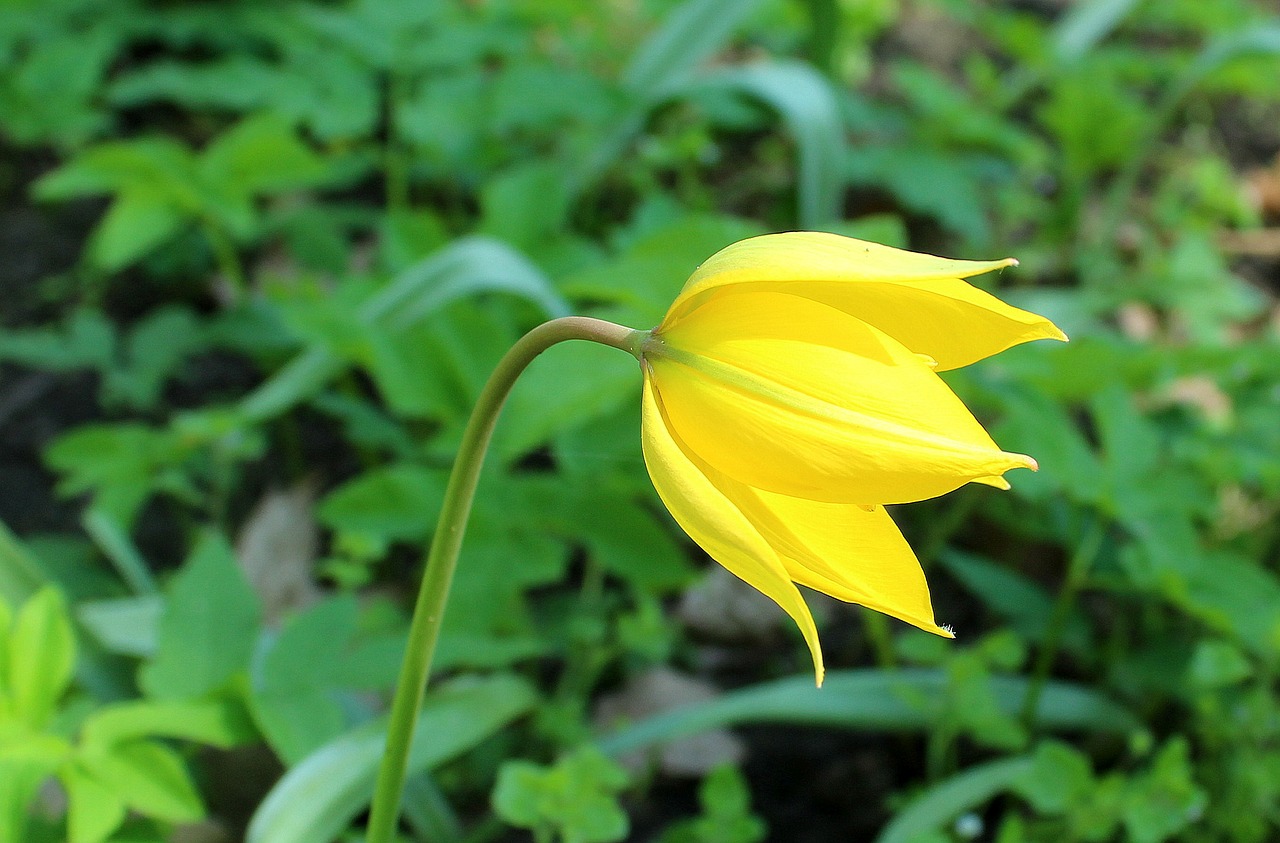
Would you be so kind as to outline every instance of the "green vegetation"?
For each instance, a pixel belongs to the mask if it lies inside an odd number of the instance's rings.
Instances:
[[[814,599],[831,674],[819,692],[792,624],[711,567],[662,510],[640,460],[636,366],[617,351],[578,344],[555,348],[531,367],[504,412],[476,502],[412,759],[403,835],[417,841],[563,840],[778,841],[1264,842],[1280,828],[1280,237],[1280,20],[1263,0],[1080,0],[1074,3],[941,0],[649,0],[596,4],[550,0],[8,1],[0,4],[0,589],[0,843],[158,843],[172,839],[301,843],[360,839],[419,567],[466,416],[495,361],[528,328],[571,312],[651,327],[697,263],[731,241],[768,231],[813,227],[959,258],[1019,257],[1021,267],[977,280],[1065,328],[1070,345],[1033,344],[947,377],[1003,446],[1040,460],[1008,493],[980,486],[894,512],[927,568],[939,620],[958,629],[949,643],[861,609]]]

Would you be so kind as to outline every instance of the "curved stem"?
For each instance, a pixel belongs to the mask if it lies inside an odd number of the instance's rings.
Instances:
[[[589,317],[565,317],[542,324],[521,338],[503,357],[483,389],[464,433],[446,491],[415,608],[389,721],[386,749],[380,766],[366,838],[367,843],[390,843],[394,836],[411,743],[461,544],[485,453],[502,406],[516,380],[534,358],[551,346],[569,339],[588,340],[616,347],[638,356],[640,343],[647,333]]]

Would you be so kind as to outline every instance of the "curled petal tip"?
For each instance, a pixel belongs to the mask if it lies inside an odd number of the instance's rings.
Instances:
[[[1007,257],[1009,258],[1004,259],[1004,265],[1010,267],[1015,267],[1021,265],[1018,259],[1011,257]]]

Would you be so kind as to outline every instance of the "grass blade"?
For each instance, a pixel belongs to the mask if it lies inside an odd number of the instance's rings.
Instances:
[[[830,672],[822,689],[815,689],[810,679],[798,677],[767,683],[729,693],[710,701],[660,714],[606,735],[596,743],[603,752],[617,755],[715,728],[744,723],[785,723],[862,730],[925,731],[945,713],[939,708],[946,703],[947,676],[940,670],[920,668],[888,671],[874,669]],[[1037,724],[1047,731],[1089,731],[1123,733],[1135,727],[1136,720],[1128,711],[1088,687],[1062,682],[1046,683],[1038,704]],[[1029,683],[1025,677],[998,676],[991,679],[995,696],[1007,715],[1018,717]],[[916,699],[936,701],[936,706],[916,706],[906,701]]]
[[[1014,782],[1030,774],[1035,762],[1031,756],[1019,756],[999,760],[972,767],[928,789],[913,801],[890,822],[876,839],[875,843],[908,843],[919,835],[939,828],[961,814],[982,805],[996,795],[1010,788]]]
[[[385,741],[385,723],[381,720],[366,724],[324,746],[290,769],[270,792],[253,817],[246,836],[247,843],[309,843],[336,839],[369,803]],[[420,714],[409,762],[410,773],[428,769],[469,749],[528,710],[536,702],[532,688],[512,676],[500,676],[453,683],[430,692]]]
[[[811,66],[800,61],[777,61],[724,69],[709,74],[696,84],[727,89],[759,100],[778,113],[797,145],[797,220],[801,228],[813,229],[840,217],[845,183],[845,134],[838,100],[827,79]]]

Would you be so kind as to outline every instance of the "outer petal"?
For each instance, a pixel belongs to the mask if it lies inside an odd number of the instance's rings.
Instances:
[[[686,455],[678,436],[668,426],[650,373],[645,371],[642,409],[642,443],[645,462],[658,494],[681,527],[712,557],[731,572],[775,601],[798,625],[809,647],[814,663],[817,683],[821,685],[824,669],[816,628],[809,610],[775,551],[743,514]]]
[[[1066,339],[1065,335],[1045,318],[1008,305],[960,280],[1017,263],[1012,259],[983,262],[950,260],[824,233],[796,232],[757,237],[735,243],[705,261],[687,282],[663,321],[662,330],[675,325],[710,296],[741,292],[782,291],[827,303],[876,326],[912,351],[934,358],[941,370],[957,368],[1026,341],[1041,338]]]
[[[897,503],[937,496],[978,478],[989,478],[1015,467],[1035,467],[1031,458],[1000,451],[970,413],[925,362],[877,330],[833,308],[792,296],[763,293],[714,299],[663,335],[649,357],[664,400],[664,412],[688,449],[712,467],[743,484],[781,494],[836,503]]]
[[[925,577],[914,554],[883,506],[867,510],[859,506],[823,503],[769,493],[739,484],[709,469],[709,475],[777,551],[793,581],[843,600],[881,611],[930,632],[953,638],[954,634],[936,624]]]

